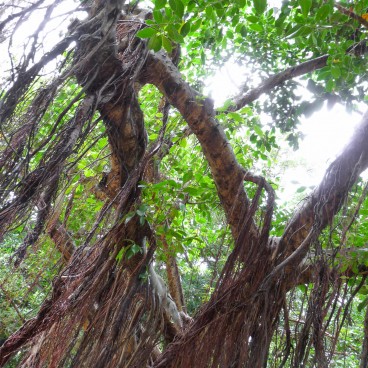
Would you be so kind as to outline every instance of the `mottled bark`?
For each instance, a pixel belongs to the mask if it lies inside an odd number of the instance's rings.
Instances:
[[[100,238],[86,254],[75,250],[65,228],[59,226],[57,215],[48,228],[50,236],[60,248],[66,260],[70,259],[68,266],[55,281],[50,299],[46,300],[37,316],[23,325],[0,349],[0,364],[5,364],[11,355],[33,339],[33,345],[24,364],[61,366],[70,355],[74,354],[70,367],[89,367],[144,366],[154,356],[153,366],[179,368],[216,366],[227,367],[238,366],[260,367],[265,365],[269,347],[280,311],[285,305],[286,291],[301,280],[294,277],[312,244],[341,208],[349,191],[361,172],[368,166],[368,113],[364,116],[362,124],[345,150],[330,166],[321,184],[293,216],[279,242],[269,240],[274,198],[272,187],[262,178],[255,176],[240,166],[216,116],[212,101],[201,96],[185,82],[175,64],[163,51],[156,53],[147,50],[145,42],[134,37],[143,24],[136,19],[119,23],[123,1],[94,1],[87,20],[76,26],[77,46],[72,71],[88,96],[78,113],[85,119],[77,120],[59,146],[65,149],[50,158],[46,167],[57,176],[80,134],[83,121],[97,110],[102,117],[111,149],[111,170],[100,184],[115,211],[115,220],[106,236]],[[214,293],[193,321],[184,329],[179,311],[185,308],[175,256],[169,254],[167,266],[169,285],[175,303],[171,298],[162,279],[155,272],[151,264],[156,246],[154,232],[136,216],[125,222],[123,217],[139,203],[140,193],[138,184],[160,146],[161,140],[147,152],[145,125],[137,97],[140,87],[151,82],[181,114],[200,143],[211,172],[234,239],[234,249],[227,261]],[[262,94],[290,79],[326,65],[327,55],[295,66],[274,76],[236,101],[235,109],[251,102]],[[44,177],[39,168],[24,179],[15,202],[0,212],[4,227],[37,195],[44,193]],[[315,287],[316,313],[319,320],[308,320],[308,330],[313,324],[319,365],[325,364],[320,323],[324,317],[323,305],[317,295],[327,296],[326,274]],[[2,118],[9,118],[20,96],[32,81],[40,65],[23,74],[25,84],[18,90],[11,89]],[[255,215],[260,206],[264,189],[268,196],[260,230],[255,225]],[[130,259],[118,259],[121,251],[128,249],[133,243],[142,249]],[[244,181],[254,182],[258,187],[251,203],[244,189]],[[153,348],[161,335],[169,345],[162,354]],[[62,52],[72,38],[67,38],[55,51]],[[304,349],[301,341],[299,364],[303,361]]]
[[[164,236],[161,237],[165,253],[166,258],[165,262],[166,266],[166,271],[169,291],[177,307],[180,312],[186,312],[186,308],[184,298],[180,277],[178,266],[176,261],[175,254],[170,250],[168,245]]]
[[[249,203],[244,190],[244,174],[239,164],[220,124],[216,120],[212,99],[204,99],[192,88],[183,80],[178,70],[169,58],[164,53],[160,52],[155,54],[151,53],[148,55],[144,73],[141,77],[141,81],[154,84],[165,96],[170,103],[178,109],[199,141],[202,147],[205,156],[208,161],[217,189],[222,204],[235,239],[237,238],[241,227],[248,209]]]
[[[293,251],[299,247],[313,227],[318,228],[320,231],[330,223],[346,200],[348,192],[356,182],[359,176],[368,166],[368,112],[363,117],[361,123],[356,130],[350,142],[343,151],[328,168],[324,177],[321,183],[310,195],[290,220],[280,241],[278,258],[281,254],[284,257],[290,255]]]
[[[48,229],[49,236],[53,241],[56,247],[62,255],[64,263],[68,263],[70,259],[75,251],[76,248],[73,241],[72,237],[63,224],[57,221],[52,227]]]

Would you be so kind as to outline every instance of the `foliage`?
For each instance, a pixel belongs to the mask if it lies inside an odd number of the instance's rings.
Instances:
[[[28,331],[24,341],[34,342],[45,364],[80,366],[99,360],[99,364],[117,364],[117,350],[126,364],[158,364],[168,358],[175,367],[176,353],[185,355],[192,343],[203,347],[189,357],[199,364],[258,364],[267,360],[270,367],[304,365],[358,366],[361,349],[364,325],[363,313],[368,305],[366,278],[368,264],[366,183],[357,177],[366,166],[364,149],[356,162],[346,153],[329,171],[320,187],[309,194],[303,185],[295,195],[303,203],[295,210],[273,200],[273,190],[280,190],[279,171],[294,160],[279,153],[287,143],[296,150],[300,139],[299,119],[320,110],[326,100],[330,109],[338,102],[353,110],[366,101],[367,75],[366,67],[367,1],[339,2],[320,0],[289,0],[273,6],[266,0],[209,1],[197,0],[155,0],[142,16],[140,6],[148,6],[143,2],[128,3],[121,9],[111,1],[76,2],[81,20],[71,22],[68,14],[61,16],[70,24],[57,46],[41,50],[39,39],[57,4],[23,6],[19,17],[15,3],[1,10],[3,35],[0,40],[10,49],[8,77],[1,86],[0,227],[0,339],[15,336],[3,347],[19,351],[17,330],[28,320],[41,325],[20,331]],[[224,105],[214,110],[212,100],[204,95],[206,79],[222,66],[235,63],[244,66],[243,85]],[[11,46],[19,23],[26,22],[31,13],[44,12],[45,19],[21,51]],[[314,238],[300,257],[300,248],[315,230]],[[31,350],[24,349],[24,359],[36,359]],[[98,355],[93,341],[99,341],[104,347]],[[54,355],[56,336],[63,336]],[[341,190],[338,186],[345,175],[349,176]],[[153,357],[155,344],[162,350]],[[212,145],[217,138],[222,147]]]

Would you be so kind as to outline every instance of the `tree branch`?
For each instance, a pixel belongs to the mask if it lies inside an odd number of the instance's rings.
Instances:
[[[20,11],[19,12],[10,14],[6,19],[1,22],[0,23],[0,32],[2,32],[4,28],[7,24],[13,20],[18,17],[24,17],[27,13],[31,13],[43,3],[46,1],[44,0],[38,0],[37,2],[33,4],[28,7],[23,9]]]
[[[351,10],[348,9],[338,4],[335,4],[335,7],[342,13],[357,21],[366,28],[368,28],[368,21],[363,18],[363,17],[358,15]]]
[[[348,192],[356,182],[359,176],[368,166],[368,111],[363,117],[362,121],[351,140],[342,153],[329,167],[320,185],[314,191],[298,211],[295,213],[287,227],[279,243],[279,255],[288,256],[299,247],[307,236],[313,226],[317,226],[321,230],[329,224],[340,209],[346,199]]]
[[[234,105],[231,105],[228,110],[231,111],[236,111],[258,99],[263,93],[267,93],[272,89],[291,79],[321,68],[325,66],[329,55],[325,55],[302,63],[297,66],[290,67],[283,71],[270,77],[263,82],[257,87],[250,90],[241,96],[236,97],[234,101]]]
[[[30,85],[37,77],[41,69],[48,63],[55,58],[63,53],[76,38],[76,35],[66,37],[59,42],[52,50],[46,53],[41,57],[40,61],[36,63],[31,67],[28,70],[20,72],[16,80],[0,101],[0,106],[1,110],[0,115],[0,125],[12,115],[20,99],[25,93]]]
[[[215,119],[215,113],[212,100],[203,98],[183,80],[178,70],[169,58],[163,52],[148,54],[146,64],[144,68],[145,73],[140,76],[142,83],[152,83],[162,92],[171,104],[178,109],[201,144],[205,156],[209,164],[217,189],[222,204],[235,240],[236,239],[249,206],[249,202],[243,187],[244,173],[236,159],[233,151],[220,125]]]
[[[254,88],[239,96],[235,97],[234,104],[229,107],[227,111],[236,111],[258,99],[263,94],[268,92],[274,88],[281,85],[285,82],[294,78],[322,68],[327,65],[327,60],[330,55],[324,55],[302,63],[296,66],[290,67],[279,73],[273,75],[261,83],[258,87]],[[354,54],[358,56],[366,53],[366,40],[362,40],[347,50],[347,53],[354,52]]]
[[[65,264],[67,264],[71,258],[76,248],[76,247],[71,236],[67,230],[61,222],[57,221],[50,229],[47,229],[48,234],[53,241],[56,247],[62,255],[62,259]]]

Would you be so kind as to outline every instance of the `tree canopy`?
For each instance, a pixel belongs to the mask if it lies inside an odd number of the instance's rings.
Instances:
[[[43,367],[318,367],[367,367],[368,363],[368,221],[367,184],[360,174],[368,167],[368,113],[364,114],[350,142],[329,166],[320,184],[311,191],[301,186],[293,209],[277,200],[284,145],[297,149],[301,138],[299,118],[318,114],[321,107],[342,104],[349,111],[360,111],[367,98],[367,67],[368,1],[294,0],[278,2],[263,0],[155,0],[151,1],[93,0],[36,0],[26,1],[12,0],[0,5],[0,48],[2,56],[0,106],[0,366]],[[242,69],[241,85],[222,106],[216,106],[210,95],[206,95],[206,83],[223,65],[236,65]]]

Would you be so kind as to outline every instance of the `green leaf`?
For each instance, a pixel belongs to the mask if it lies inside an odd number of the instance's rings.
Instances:
[[[257,125],[253,125],[253,128],[254,130],[257,134],[258,135],[261,137],[265,136],[264,135],[264,134],[261,128]]]
[[[170,7],[166,7],[165,10],[166,16],[169,20],[170,19],[173,17],[173,12],[171,8]]]
[[[310,34],[312,32],[312,28],[308,26],[302,26],[299,28],[293,33],[286,37],[287,39],[299,37],[303,37]]]
[[[185,22],[181,27],[179,31],[182,36],[184,37],[190,32],[191,26],[190,22]]]
[[[253,0],[254,7],[257,13],[263,14],[267,7],[267,0]]]
[[[261,32],[263,31],[263,27],[259,24],[253,23],[255,24],[251,24],[250,23],[249,28],[257,32]]]
[[[248,36],[247,35],[247,29],[243,24],[240,29],[240,34],[244,37]]]
[[[306,186],[302,186],[298,188],[296,192],[299,193],[301,193],[305,191],[306,190]]]
[[[312,0],[300,0],[299,2],[301,7],[303,16],[306,17],[307,17],[312,5]]]
[[[234,27],[239,24],[239,15],[235,15],[232,20],[231,23],[233,27]]]
[[[141,205],[140,205],[138,209],[136,211],[137,215],[140,216],[144,216],[146,212],[148,207],[146,206],[148,205],[143,204]]]
[[[126,253],[127,259],[129,259],[131,258],[138,253],[142,252],[141,247],[138,245],[134,243],[129,247],[129,248]]]
[[[234,34],[231,30],[227,30],[226,33],[226,37],[230,38],[228,39],[233,39],[234,38]]]
[[[187,171],[183,176],[183,183],[185,183],[192,179],[193,177],[193,172],[191,171]]]
[[[209,6],[205,8],[205,12],[207,17],[208,17],[208,19],[216,20],[216,15],[213,8]]]
[[[156,52],[160,51],[160,50],[162,46],[162,37],[160,36],[156,36],[155,34],[148,42],[148,48],[151,49]]]
[[[100,150],[106,147],[108,143],[107,138],[105,137],[103,138],[101,138],[98,142],[98,147]]]
[[[368,290],[366,285],[362,285],[364,286],[358,291],[359,294],[364,295],[368,295]]]
[[[340,77],[341,75],[341,69],[337,66],[332,66],[331,69],[331,75],[336,79]]]
[[[246,0],[236,0],[236,2],[239,8],[241,8],[245,7],[246,3]]]
[[[192,33],[198,30],[200,27],[202,23],[202,19],[200,19],[191,24],[191,31]]]
[[[163,15],[160,10],[154,10],[153,13],[153,17],[157,23],[162,23],[163,19]]]
[[[259,17],[252,15],[248,16],[247,15],[247,20],[252,23],[258,23],[259,21]]]
[[[166,28],[166,30],[168,34],[169,38],[176,42],[180,43],[184,41],[183,37],[179,34],[178,30],[173,26],[175,25],[169,24]]]
[[[136,212],[129,212],[125,217],[125,224],[126,224],[134,217],[135,213]]]
[[[358,312],[361,312],[368,304],[368,298],[366,298],[358,305],[357,310],[358,308]]]
[[[192,0],[190,0],[190,1],[186,3],[187,7],[187,11],[189,12],[192,12],[197,6],[197,5],[196,1]]]
[[[235,112],[231,112],[228,114],[229,118],[233,119],[235,121],[243,123],[241,122],[243,122],[243,118],[240,113]]]
[[[147,27],[137,32],[136,36],[140,38],[149,38],[156,34],[157,32],[157,30],[151,27]]]
[[[204,65],[206,61],[206,56],[202,48],[200,55],[202,64]]]
[[[85,171],[84,169],[84,174],[86,178],[92,177],[95,176],[95,172],[91,169],[86,169]]]
[[[189,186],[187,187],[182,191],[189,194],[193,196],[201,195],[200,194],[204,191],[200,188],[194,187]]]
[[[141,251],[141,247],[137,244],[134,243],[131,248],[130,248],[133,253],[135,253],[135,254],[140,252]]]
[[[185,8],[183,2],[180,0],[169,0],[169,4],[174,13],[180,18],[182,18],[184,14],[184,10]]]
[[[119,262],[121,261],[125,252],[126,252],[126,248],[124,248],[120,249],[120,250],[116,256],[116,260]]]
[[[288,30],[289,31],[286,31],[285,35],[288,39],[289,38],[293,37],[296,32],[303,26],[299,24],[298,24]]]
[[[153,133],[148,136],[148,137],[150,141],[155,141],[153,140],[157,139],[158,135],[157,133]]]
[[[316,19],[317,21],[325,19],[330,13],[332,10],[331,6],[328,4],[324,4],[324,5],[320,7],[316,14]]]
[[[225,9],[221,7],[221,8],[216,7],[215,10],[216,13],[219,18],[223,17],[225,13]]]
[[[171,52],[173,48],[173,46],[171,42],[167,37],[163,36],[162,37],[162,45],[165,50],[169,53],[171,53]]]
[[[159,9],[163,8],[166,4],[167,0],[156,0],[155,3],[155,9]]]
[[[335,83],[334,80],[330,79],[326,82],[326,84],[325,88],[327,92],[331,92],[333,91],[335,87]]]
[[[187,147],[187,142],[186,138],[182,138],[179,144],[180,146],[180,147],[184,148]]]

